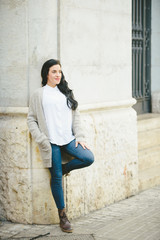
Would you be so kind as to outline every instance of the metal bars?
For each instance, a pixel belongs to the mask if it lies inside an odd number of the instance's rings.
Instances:
[[[150,110],[150,61],[151,63],[150,54],[150,36],[151,28],[150,30],[151,22],[151,0],[132,0],[132,93],[133,97],[137,99],[137,103],[135,107],[134,107],[139,115],[139,113],[142,113],[149,112]]]

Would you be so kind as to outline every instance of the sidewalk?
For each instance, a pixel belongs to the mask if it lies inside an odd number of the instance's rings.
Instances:
[[[15,224],[8,222],[1,222],[0,227],[0,239],[18,239],[22,240],[28,239],[65,240],[160,240],[160,186],[158,186],[140,193],[137,195],[106,207],[102,209],[89,214],[83,217],[71,221],[74,229],[74,233],[65,233],[61,231],[58,225],[31,225]],[[49,234],[45,236],[38,237],[38,235],[43,235],[49,233]]]

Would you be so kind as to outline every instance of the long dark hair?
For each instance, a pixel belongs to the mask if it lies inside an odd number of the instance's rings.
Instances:
[[[73,110],[75,110],[77,108],[78,104],[79,103],[75,100],[72,90],[68,87],[68,83],[65,79],[63,72],[62,71],[62,75],[61,80],[59,84],[57,86],[62,93],[66,96],[67,102],[67,106]],[[49,70],[49,68],[53,66],[53,65],[57,65],[57,64],[61,66],[61,64],[59,60],[51,59],[47,61],[43,64],[41,71],[42,83],[42,87],[46,85],[47,83],[47,78]]]

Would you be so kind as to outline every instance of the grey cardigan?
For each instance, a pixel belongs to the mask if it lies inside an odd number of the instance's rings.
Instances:
[[[30,100],[29,111],[28,110],[27,122],[29,130],[36,143],[38,144],[41,155],[43,162],[44,167],[47,168],[51,167],[52,165],[51,157],[52,155],[51,145],[49,141],[49,136],[44,114],[42,104],[43,91],[43,87],[41,87],[34,92]],[[72,110],[72,128],[73,134],[75,137],[77,141],[84,141],[84,137],[80,122],[80,115],[78,110]]]

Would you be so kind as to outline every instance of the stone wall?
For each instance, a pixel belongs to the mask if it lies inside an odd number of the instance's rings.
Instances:
[[[154,91],[156,92],[152,92],[152,113],[160,113],[160,91]]]
[[[0,128],[0,167],[1,171],[0,186],[0,211],[1,219],[7,219],[13,221],[19,222],[23,222],[32,223],[32,204],[31,165],[30,157],[29,152],[29,146],[28,142],[29,140],[27,127],[26,120],[26,109],[13,109],[9,108],[7,113],[1,107],[0,120],[1,121]]]
[[[94,1],[90,0],[85,1],[69,0],[60,0],[60,19],[59,23],[60,41],[60,57],[65,75],[70,85],[74,90],[75,95],[80,104],[90,104],[94,105],[96,103],[103,104],[103,102],[118,101],[132,98],[131,91],[132,82],[131,77],[131,1],[121,0]]]
[[[138,116],[138,165],[139,189],[140,191],[156,186],[160,184],[160,114],[147,113],[149,114],[147,114],[142,115]]]
[[[28,131],[26,119],[28,108],[0,108],[0,118],[1,122],[0,127],[0,167],[1,171],[0,176],[0,220],[10,220],[14,222],[27,223],[39,223],[44,224],[56,222],[58,221],[57,211],[55,209],[55,205],[53,201],[50,189],[50,176],[49,171],[43,168],[42,160],[41,160],[38,147],[32,139]]]
[[[95,163],[88,168],[73,171],[70,176],[64,178],[64,192],[67,211],[70,218],[74,218],[103,207],[114,202],[136,194],[138,190],[137,149],[136,118],[136,113],[131,107],[134,101],[123,102],[118,107],[111,103],[105,106],[101,109],[97,108],[91,110],[81,106],[81,114],[84,131],[86,134],[86,140],[95,155]],[[22,108],[16,109],[10,108],[6,113],[1,109],[1,131],[0,143],[1,171],[1,179],[0,183],[1,193],[0,199],[1,205],[0,211],[1,215],[1,219],[7,219],[16,222],[44,224],[58,223],[58,217],[56,207],[50,189],[50,175],[48,170],[43,168],[41,157],[40,158],[38,147],[32,139],[28,131],[26,123],[26,118],[27,108],[24,108],[22,114]]]
[[[0,61],[1,76],[0,83],[1,81],[0,96],[0,107],[27,107],[28,105],[30,96],[36,88],[41,86],[40,70],[43,63],[50,58],[57,58],[57,0],[1,0],[0,4],[1,6],[0,10],[1,34],[0,39],[1,43],[0,50],[0,56],[3,61]]]
[[[69,217],[73,218],[94,210],[101,208],[106,205],[135,194],[138,190],[136,113],[131,106],[136,102],[132,99],[131,90],[132,83],[131,78],[131,1],[121,0],[94,1],[90,0],[81,1],[73,0],[1,0],[1,12],[0,16],[3,23],[1,33],[2,45],[1,58],[4,59],[0,66],[2,71],[1,78],[0,101],[1,107],[0,111],[1,115],[0,121],[1,133],[0,140],[1,150],[0,154],[1,164],[1,179],[0,183],[1,193],[0,197],[1,205],[0,212],[1,218],[17,222],[45,224],[58,222],[57,211],[50,190],[50,176],[48,170],[43,167],[37,146],[28,132],[26,121],[29,98],[33,91],[41,85],[40,70],[44,61],[50,58],[59,58],[62,63],[62,68],[70,86],[74,91],[75,96],[79,103],[84,129],[88,143],[95,154],[95,163],[89,168],[73,172],[70,177],[64,178],[64,189],[66,205]]]
[[[90,147],[93,151],[95,155],[95,161],[93,165],[88,168],[70,173],[72,175],[66,178],[65,179],[66,202],[69,215],[72,218],[82,215],[94,210],[99,209],[107,205],[133,195],[137,193],[138,189],[138,177],[137,152],[136,148],[137,144],[136,125],[136,116],[135,111],[131,108],[124,108],[117,109],[112,106],[110,110],[107,107],[100,110],[94,110],[89,112],[82,111],[82,116],[84,127],[86,134],[86,139]]]

